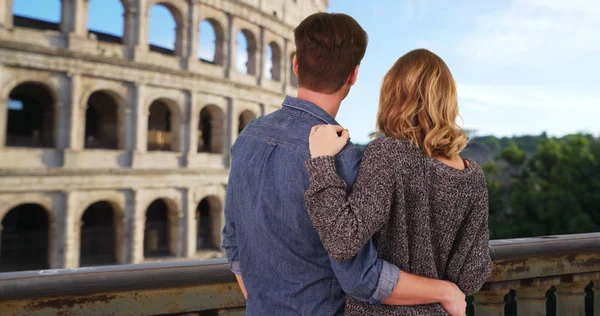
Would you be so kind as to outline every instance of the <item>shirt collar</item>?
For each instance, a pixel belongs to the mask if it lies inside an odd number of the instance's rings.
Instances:
[[[325,123],[335,125],[339,125],[337,121],[334,118],[321,108],[315,104],[311,102],[290,96],[286,96],[285,100],[284,100],[282,106],[291,108],[305,112],[319,119]]]

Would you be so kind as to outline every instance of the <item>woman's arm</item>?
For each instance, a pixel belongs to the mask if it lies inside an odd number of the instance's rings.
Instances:
[[[483,285],[490,274],[492,266],[492,262],[489,253],[488,207],[487,187],[481,189],[476,195],[476,199],[471,211],[465,219],[458,236],[455,242],[447,268],[447,277],[449,281],[455,282],[460,289],[467,295],[471,295],[477,292]]]
[[[310,187],[305,194],[306,206],[312,222],[317,231],[324,246],[332,258],[339,261],[351,259],[371,237],[375,233],[387,222],[395,189],[399,184],[393,171],[393,163],[389,157],[390,153],[385,144],[377,140],[370,144],[365,152],[357,180],[350,195],[347,194],[346,183],[337,175],[335,167],[335,158],[331,156],[325,156],[314,158],[305,163],[310,177]]]

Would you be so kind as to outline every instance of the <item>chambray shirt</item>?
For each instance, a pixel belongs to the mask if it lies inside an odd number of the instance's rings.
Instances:
[[[248,316],[281,315],[343,315],[345,302],[347,294],[372,304],[379,304],[390,295],[398,280],[400,271],[396,266],[379,259],[372,241],[365,245],[354,259],[342,262],[335,261],[328,256],[311,222],[306,209],[304,195],[309,186],[308,174],[304,166],[304,161],[310,158],[308,138],[311,127],[322,123],[337,124],[335,120],[323,110],[310,102],[287,96],[281,110],[252,121],[240,134],[231,149],[231,166],[226,198],[223,243],[231,269],[234,273],[242,275],[248,294],[246,312]],[[349,184],[353,184],[357,177],[361,158],[359,150],[349,142],[336,158],[338,174]]]

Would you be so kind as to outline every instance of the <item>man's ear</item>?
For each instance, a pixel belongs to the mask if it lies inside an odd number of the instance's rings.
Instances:
[[[348,80],[347,82],[349,86],[353,86],[357,80],[360,65],[361,64],[357,65],[348,78]]]
[[[292,60],[293,66],[293,71],[296,76],[298,76],[298,65],[297,56],[298,55],[294,54],[293,61]]]

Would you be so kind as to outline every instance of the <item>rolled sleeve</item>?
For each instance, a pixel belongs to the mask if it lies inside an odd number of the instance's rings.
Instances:
[[[234,274],[240,275],[242,274],[241,272],[240,263],[239,261],[235,261],[231,260],[233,261],[229,261],[229,265],[230,269]]]
[[[372,242],[370,240],[359,252],[354,258],[346,261],[338,261],[330,259],[333,270],[343,290],[349,295],[360,301],[375,305],[381,304],[393,291],[400,277],[400,272],[399,268],[377,257],[377,252]]]
[[[380,304],[386,299],[390,296],[398,282],[400,277],[400,269],[396,266],[387,262],[388,261],[383,261],[382,269],[377,287],[370,301],[371,304]]]

